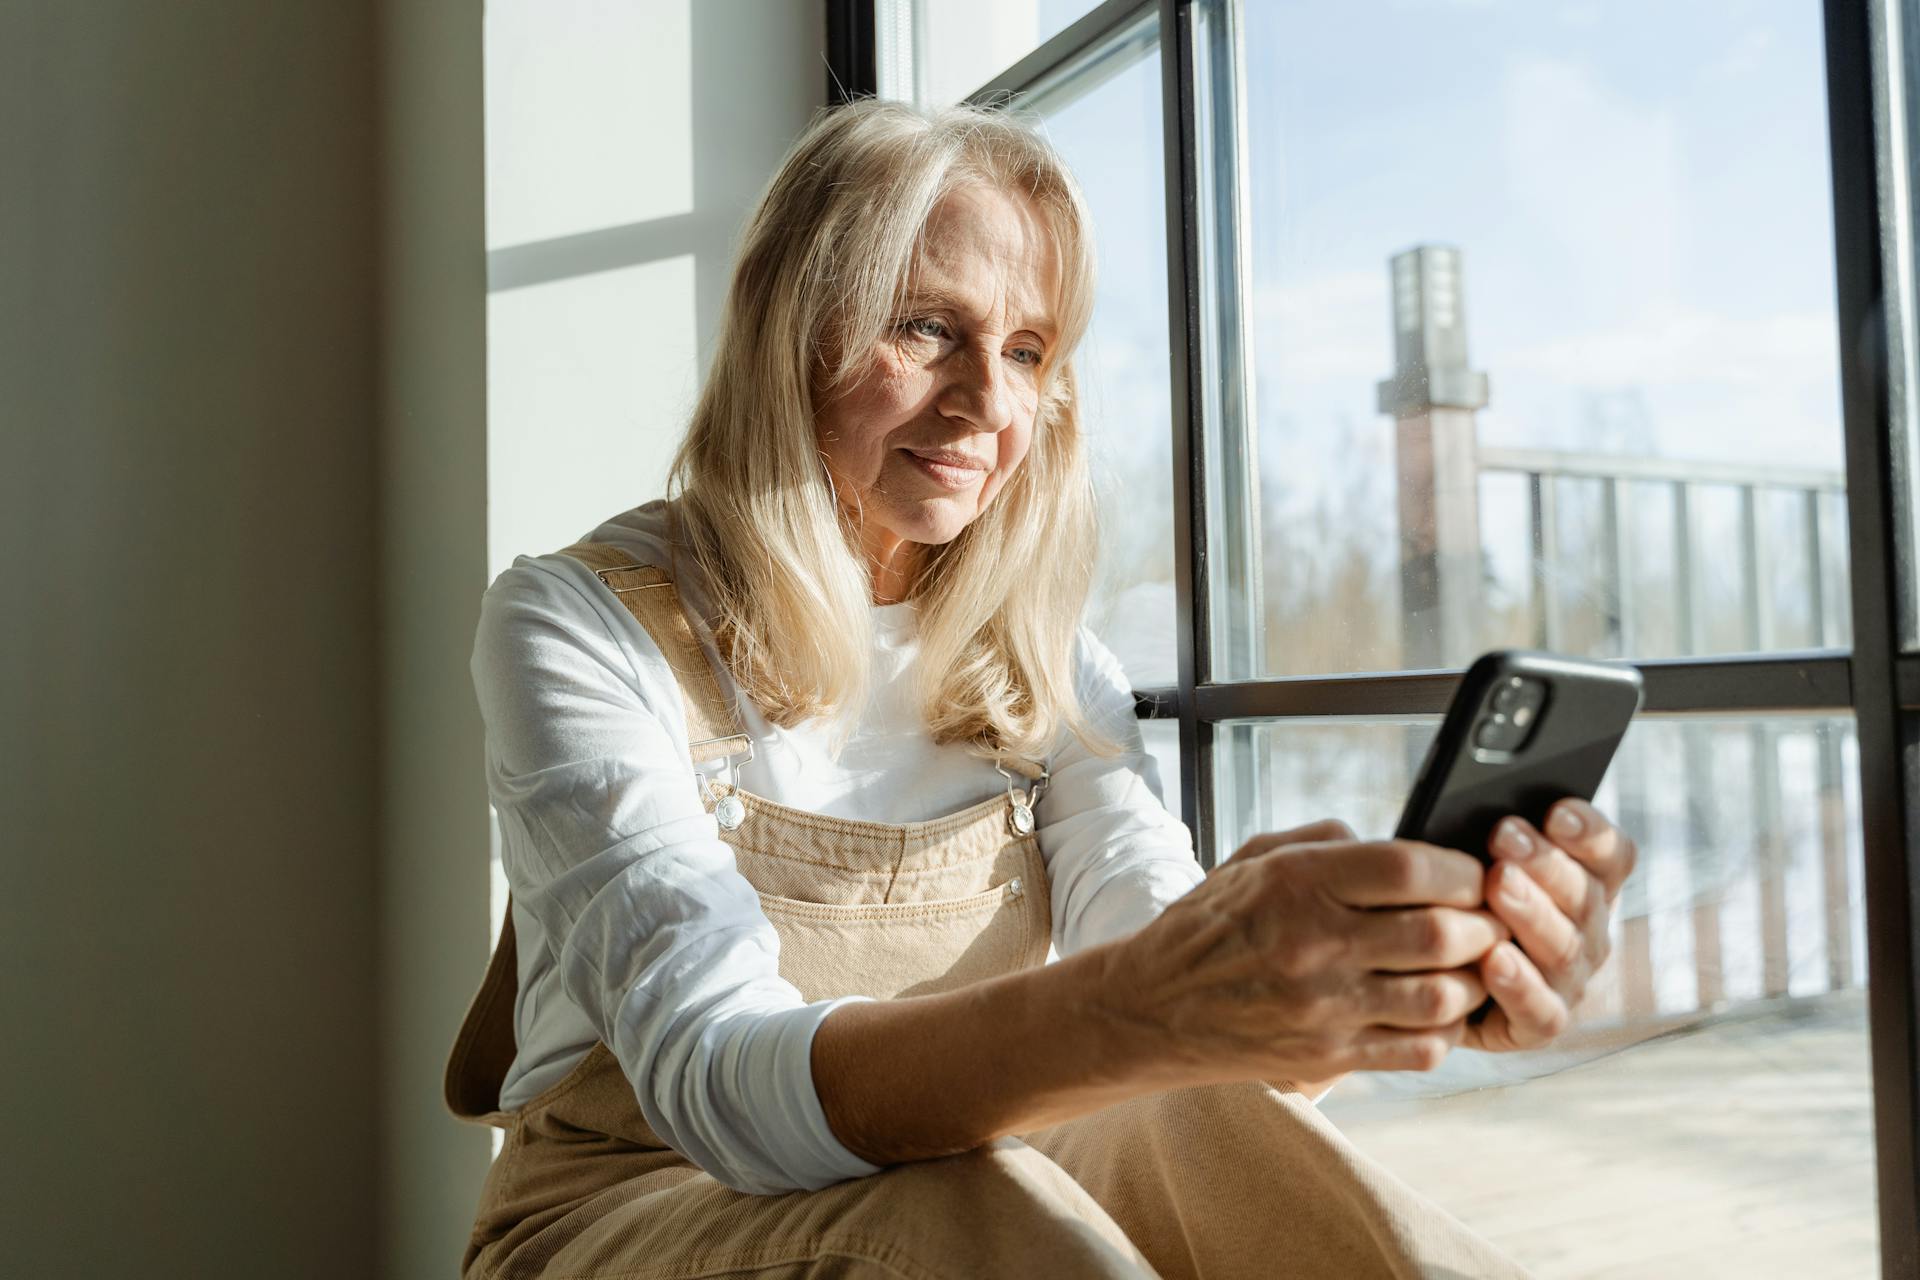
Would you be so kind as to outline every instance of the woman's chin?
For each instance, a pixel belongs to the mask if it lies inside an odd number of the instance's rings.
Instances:
[[[971,522],[975,513],[971,502],[966,503],[963,511],[960,503],[948,498],[913,504],[911,509],[899,512],[888,524],[896,534],[906,540],[918,543],[937,545],[953,541]]]

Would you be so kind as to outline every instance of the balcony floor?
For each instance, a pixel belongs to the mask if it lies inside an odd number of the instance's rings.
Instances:
[[[1852,991],[1724,1017],[1606,1053],[1536,1079],[1438,1096],[1419,1096],[1429,1077],[1385,1076],[1348,1081],[1323,1100],[1323,1111],[1370,1154],[1544,1277],[1877,1277],[1873,1121],[1863,992]],[[1501,1061],[1474,1055],[1483,1071]]]

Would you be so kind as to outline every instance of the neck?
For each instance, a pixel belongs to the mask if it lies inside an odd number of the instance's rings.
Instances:
[[[863,530],[863,549],[871,580],[871,603],[879,607],[899,603],[905,599],[912,585],[909,575],[912,571],[913,552],[916,545],[883,529]]]

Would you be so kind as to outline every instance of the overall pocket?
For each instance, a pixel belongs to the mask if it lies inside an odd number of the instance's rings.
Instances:
[[[811,1001],[851,994],[888,998],[949,990],[1045,961],[1052,926],[1044,866],[1036,857],[1029,859],[1021,874],[983,891],[951,899],[846,905],[804,901],[761,892],[761,906],[781,939],[779,971]]]

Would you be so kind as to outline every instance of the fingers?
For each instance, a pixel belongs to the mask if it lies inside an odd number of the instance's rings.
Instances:
[[[1587,953],[1587,934],[1583,925],[1592,912],[1582,910],[1575,919],[1519,865],[1503,862],[1489,874],[1489,905],[1497,916],[1513,931],[1513,939],[1547,973],[1557,979],[1555,986],[1584,982],[1587,974],[1582,966]],[[1594,881],[1593,893],[1597,899],[1600,888]]]
[[[1507,1051],[1537,1047],[1562,1034],[1572,1018],[1567,1002],[1551,987],[1535,965],[1512,942],[1504,942],[1495,947],[1480,964],[1481,975],[1496,1007],[1476,1030],[1479,1047],[1495,1051]]]
[[[1488,900],[1497,915],[1514,930],[1515,939],[1563,997],[1578,992],[1611,950],[1607,931],[1610,920],[1609,898],[1602,880],[1520,818],[1508,818],[1499,825],[1490,846],[1497,860],[1487,875]]]
[[[1601,887],[1600,882],[1586,867],[1546,838],[1528,822],[1518,817],[1507,817],[1496,827],[1489,848],[1495,859],[1495,871],[1503,864],[1515,869],[1524,868],[1527,874],[1567,915],[1580,917],[1588,910]],[[1496,892],[1497,875],[1489,874],[1488,894]]]
[[[1481,905],[1484,893],[1484,869],[1478,859],[1461,852],[1413,841],[1393,840],[1344,845],[1335,851],[1326,885],[1337,901],[1360,907],[1439,905],[1470,909]]]
[[[1604,885],[1607,902],[1612,902],[1637,863],[1637,848],[1633,840],[1620,831],[1602,814],[1589,803],[1575,798],[1566,798],[1554,805],[1547,815],[1546,833],[1553,843],[1580,863]]]
[[[1325,819],[1283,831],[1258,834],[1249,839],[1229,860],[1256,857],[1288,844],[1350,842],[1356,839],[1352,828],[1344,822],[1336,819]]]
[[[1344,1070],[1397,1071],[1430,1071],[1438,1067],[1452,1048],[1461,1042],[1465,1028],[1462,1021],[1444,1026],[1415,1031],[1385,1027],[1370,1027],[1359,1032],[1341,1056]]]
[[[1460,968],[1441,973],[1375,975],[1366,986],[1366,1015],[1370,1024],[1415,1029],[1431,1029],[1462,1022],[1489,994],[1476,968]]]
[[[1283,843],[1350,842],[1356,839],[1355,833],[1349,824],[1341,820],[1328,818],[1274,834],[1276,840]]]
[[[1496,943],[1512,935],[1509,926],[1485,911],[1466,911],[1450,907],[1411,907],[1368,910],[1356,913],[1353,935],[1354,948],[1373,969],[1400,972],[1421,972],[1456,968],[1477,961]]]

